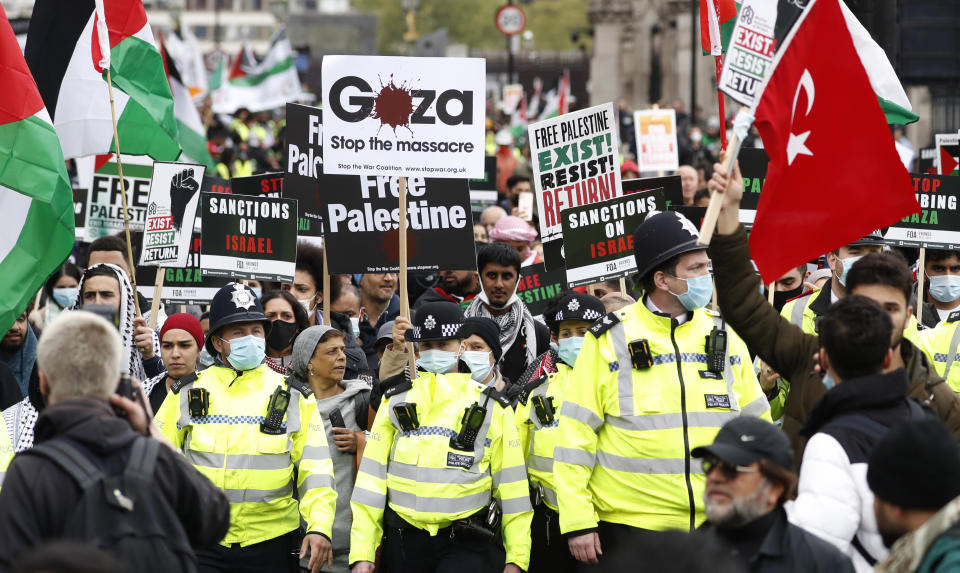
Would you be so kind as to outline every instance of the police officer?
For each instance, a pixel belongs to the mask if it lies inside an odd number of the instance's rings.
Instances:
[[[553,470],[555,446],[560,442],[559,413],[569,385],[574,384],[571,374],[589,327],[606,313],[603,303],[594,296],[573,293],[561,298],[547,318],[551,333],[558,343],[558,351],[551,350],[539,360],[540,367],[522,387],[516,408],[516,422],[525,454],[534,508],[530,573],[546,572],[559,573],[576,571],[577,562],[570,553],[560,531],[556,482]]]
[[[960,310],[951,313],[946,320],[939,323],[935,328],[922,331],[920,335],[920,341],[918,345],[925,353],[936,371],[946,382],[954,392],[960,393],[960,366],[958,358],[960,349]]]
[[[300,558],[310,551],[310,568],[314,573],[332,557],[330,539],[337,495],[333,487],[332,463],[324,426],[316,413],[317,407],[308,385],[285,380],[265,365],[265,340],[270,324],[255,293],[245,285],[232,283],[220,289],[211,301],[211,328],[204,346],[215,358],[215,364],[198,375],[189,375],[176,381],[157,415],[157,422],[165,436],[184,452],[187,460],[225,492],[231,503],[231,526],[219,546],[197,549],[200,572],[288,572],[296,568],[297,531],[302,517],[306,525],[306,534],[299,548]]]
[[[472,380],[469,373],[452,373],[458,360],[456,339],[463,319],[459,306],[449,302],[428,303],[417,312],[413,327],[404,334],[406,341],[432,347],[420,353],[421,370],[414,380],[385,381],[384,397],[370,431],[351,501],[354,518],[349,559],[355,573],[372,573],[378,545],[383,537],[382,562],[391,573],[455,572],[460,573],[519,572],[528,568],[530,547],[529,529],[532,516],[523,455],[509,402],[499,391]],[[506,557],[501,550],[499,564],[491,559],[501,534]],[[454,341],[446,351],[434,347],[436,341]]]
[[[713,286],[706,249],[698,244],[698,229],[676,212],[650,215],[634,232],[634,253],[644,293],[642,300],[604,317],[591,326],[575,365],[560,416],[560,437],[554,452],[561,529],[575,558],[584,563],[600,563],[599,571],[610,569],[601,559],[626,550],[651,530],[693,529],[704,520],[702,497],[706,480],[700,463],[691,457],[691,447],[712,441],[722,424],[739,415],[759,416],[769,421],[769,406],[756,379],[746,346],[721,320],[702,309],[712,298]]]

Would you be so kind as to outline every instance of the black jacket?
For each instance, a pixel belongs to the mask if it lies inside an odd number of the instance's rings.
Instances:
[[[776,508],[771,528],[756,533],[763,536],[756,554],[747,564],[749,573],[853,573],[854,569],[849,559],[834,546],[797,526],[788,522],[785,511],[781,508]],[[727,544],[730,537],[729,533],[706,522],[700,529],[707,535]]]
[[[526,356],[526,335],[522,326],[515,341],[501,359],[499,365],[502,375],[511,383],[517,383],[529,366]],[[539,356],[550,349],[550,332],[547,326],[538,321],[534,320],[536,343],[537,347],[534,352],[534,356]]]
[[[10,464],[0,492],[0,571],[9,571],[12,562],[22,553],[39,544],[61,537],[64,522],[80,498],[81,490],[74,480],[52,461],[39,456],[19,455]],[[84,448],[98,461],[106,474],[117,474],[123,470],[128,460],[130,447],[138,435],[125,420],[116,416],[106,401],[91,399],[75,399],[49,406],[43,412],[36,423],[36,442],[40,443],[64,435]],[[227,533],[230,518],[228,501],[222,492],[170,448],[161,447],[155,466],[156,485],[180,517],[186,536],[197,548],[217,543]]]

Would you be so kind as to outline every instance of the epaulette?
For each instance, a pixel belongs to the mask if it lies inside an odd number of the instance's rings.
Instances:
[[[960,320],[960,310],[956,311],[954,311],[949,314],[947,319],[946,322],[951,323]]]
[[[527,383],[527,384],[523,386],[518,397],[519,402],[526,405],[529,395],[537,388],[549,380],[549,374],[545,374],[540,377]]]
[[[380,382],[383,398],[385,399],[409,390],[412,388],[412,382],[407,374],[407,367],[403,372],[390,377]]]
[[[620,319],[616,312],[611,312],[599,319],[588,329],[594,337],[598,338],[614,326],[620,322]]]
[[[198,379],[198,372],[193,372],[184,376],[172,384],[170,388],[170,391],[175,394],[178,394],[185,386],[194,382]]]
[[[487,395],[495,400],[499,403],[505,408],[511,407],[511,402],[510,398],[503,393],[497,390],[493,386],[484,389],[483,394]]]
[[[287,376],[285,380],[286,384],[291,388],[295,389],[305,397],[308,398],[313,395],[313,391],[308,383],[301,381],[292,376]]]

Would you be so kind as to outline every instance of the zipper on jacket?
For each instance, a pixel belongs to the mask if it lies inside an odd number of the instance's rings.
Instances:
[[[695,512],[694,497],[691,479],[691,466],[687,411],[686,405],[685,386],[682,371],[681,354],[675,339],[675,331],[679,324],[674,318],[671,318],[671,341],[674,348],[680,387],[681,410],[684,446],[684,455],[685,481],[687,490],[690,522],[690,531],[695,530]]]

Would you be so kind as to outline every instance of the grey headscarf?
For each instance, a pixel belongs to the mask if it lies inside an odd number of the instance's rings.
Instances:
[[[292,355],[293,359],[289,367],[290,373],[303,382],[307,382],[308,365],[321,339],[327,332],[337,330],[331,326],[321,325],[317,325],[308,328],[302,331],[297,337],[294,343]]]

